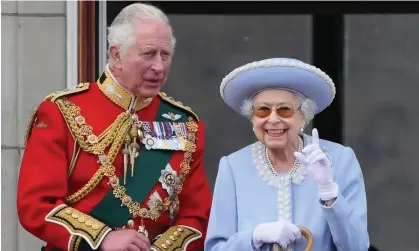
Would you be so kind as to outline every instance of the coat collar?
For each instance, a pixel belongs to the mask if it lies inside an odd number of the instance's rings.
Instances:
[[[97,81],[98,86],[102,93],[114,103],[125,110],[129,110],[131,105],[132,107],[135,102],[135,111],[138,111],[148,106],[152,102],[152,98],[140,101],[138,98],[122,87],[116,80],[110,70],[109,65],[106,65],[105,69],[101,76]]]

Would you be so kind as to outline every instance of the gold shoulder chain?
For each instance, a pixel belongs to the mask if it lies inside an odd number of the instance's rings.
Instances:
[[[124,135],[131,125],[130,115],[126,113],[121,113],[117,118],[101,135],[97,136],[93,133],[93,127],[87,124],[85,118],[80,113],[81,109],[65,98],[56,100],[56,101],[73,136],[83,150],[90,153],[100,156],[104,155],[106,149],[110,146],[107,163],[103,164],[85,186],[73,194],[67,197],[67,203],[75,203],[83,198],[97,186],[105,174],[111,172],[114,168],[111,163],[113,163],[124,140]]]
[[[74,137],[79,143],[83,150],[93,154],[98,155],[103,154],[105,150],[114,140],[118,131],[119,131],[124,123],[130,122],[130,118],[129,114],[125,113],[121,113],[117,118],[101,135],[97,136],[93,133],[93,129],[91,125],[86,124],[86,120],[80,113],[81,109],[68,100],[64,98],[56,101],[63,115],[65,120],[69,127]]]
[[[131,126],[131,122],[129,120],[122,124],[119,131],[117,133],[115,139],[112,144],[109,151],[108,156],[104,154],[99,155],[99,159],[101,163],[100,167],[88,182],[83,187],[73,194],[66,198],[67,203],[72,204],[82,199],[96,187],[104,177],[115,176],[115,167],[112,165],[118,153],[118,151],[121,147],[124,141],[126,132],[128,131]]]

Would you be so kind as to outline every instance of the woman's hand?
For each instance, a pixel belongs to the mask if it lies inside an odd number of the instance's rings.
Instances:
[[[253,243],[255,247],[259,249],[263,244],[268,243],[275,243],[279,244],[282,248],[286,248],[290,243],[298,241],[301,237],[301,232],[299,228],[295,225],[288,221],[281,220],[269,223],[264,223],[259,225],[254,229],[253,234]]]
[[[100,251],[150,251],[151,247],[150,243],[147,237],[140,233],[134,230],[128,229],[127,230],[113,231],[107,234],[100,247]]]
[[[318,188],[319,196],[321,200],[326,201],[336,198],[338,194],[338,186],[333,180],[332,170],[331,167],[331,163],[327,156],[321,149],[319,145],[319,137],[317,129],[314,128],[312,132],[312,143],[306,146],[302,151],[302,153],[298,152],[293,153],[299,161],[301,165],[306,168],[309,174],[313,179]]]

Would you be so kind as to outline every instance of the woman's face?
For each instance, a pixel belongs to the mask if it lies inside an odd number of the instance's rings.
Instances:
[[[254,132],[258,140],[264,144],[268,149],[284,149],[289,144],[291,145],[299,133],[303,125],[304,118],[302,113],[296,96],[289,91],[281,90],[265,90],[256,95],[253,100],[253,110],[252,119]]]

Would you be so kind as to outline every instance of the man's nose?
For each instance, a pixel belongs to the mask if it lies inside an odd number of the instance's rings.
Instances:
[[[152,69],[157,73],[161,73],[162,72],[164,68],[163,64],[163,60],[161,56],[159,55],[158,54],[155,58],[155,59],[152,65]]]

